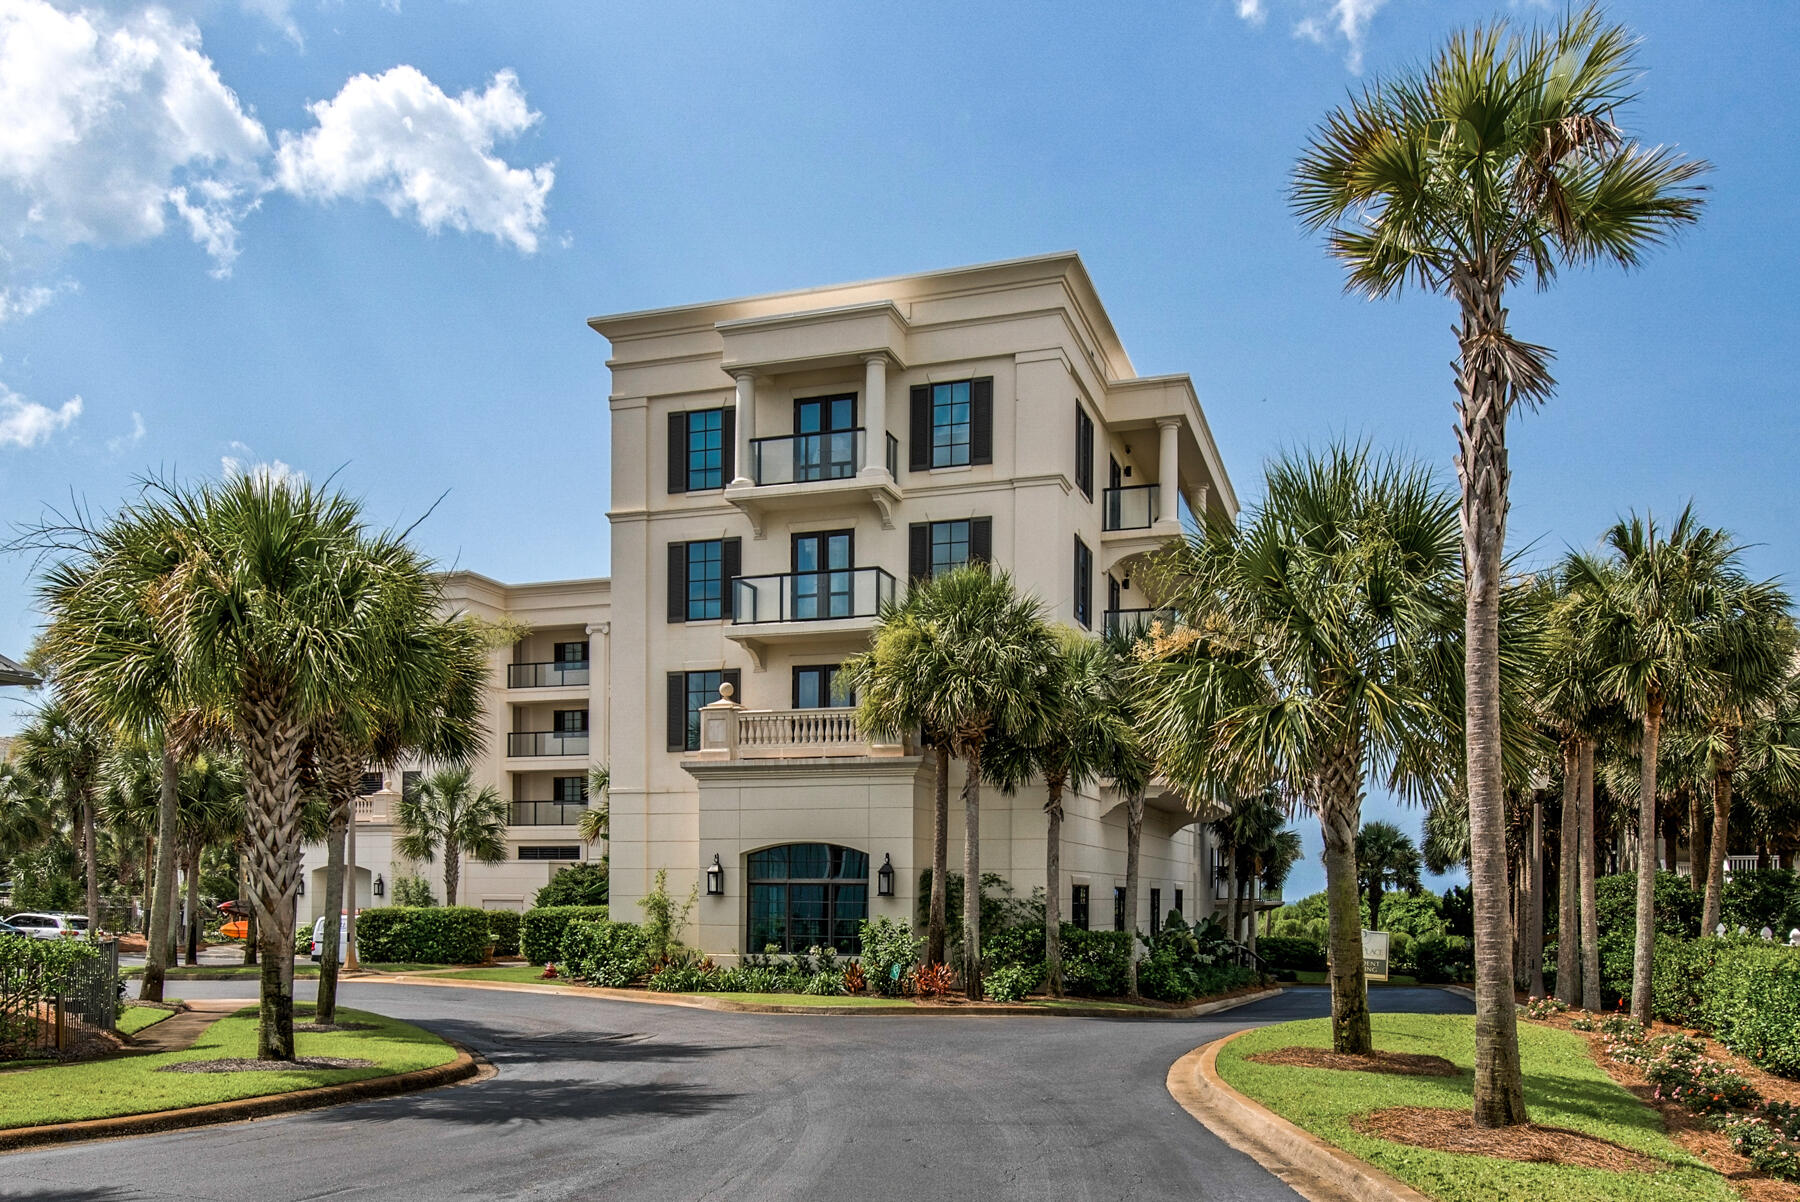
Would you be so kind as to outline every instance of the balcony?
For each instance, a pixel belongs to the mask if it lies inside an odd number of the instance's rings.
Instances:
[[[589,808],[585,802],[527,801],[517,799],[511,804],[510,826],[574,826],[580,821],[581,815]]]
[[[1160,485],[1150,484],[1104,489],[1102,496],[1103,518],[1103,531],[1109,532],[1147,530],[1154,526],[1160,518]]]
[[[564,756],[586,756],[589,752],[589,732],[530,731],[526,732],[509,732],[507,736],[507,755],[514,758]]]
[[[1175,625],[1179,618],[1177,611],[1167,608],[1139,608],[1132,609],[1106,610],[1103,615],[1104,631],[1110,635],[1121,635],[1134,638],[1147,631],[1153,623],[1160,623],[1166,628]]]
[[[893,600],[897,589],[895,578],[882,567],[861,567],[848,569],[733,577],[733,619],[725,634],[751,652],[760,671],[767,647],[771,644],[868,633],[882,605]]]
[[[702,742],[698,758],[714,760],[760,760],[874,756],[887,757],[903,755],[903,745],[869,741],[857,727],[854,709],[840,707],[816,709],[748,710],[726,700],[704,708],[701,722]]]
[[[848,503],[872,505],[885,528],[892,529],[892,512],[902,495],[898,485],[898,440],[890,433],[882,431],[882,460],[885,472],[867,460],[867,431],[860,428],[845,431],[786,435],[750,440],[749,485],[727,486],[724,496],[751,520],[756,538],[761,538],[769,514]]]
[[[586,686],[590,681],[588,660],[507,664],[507,687],[517,689]]]

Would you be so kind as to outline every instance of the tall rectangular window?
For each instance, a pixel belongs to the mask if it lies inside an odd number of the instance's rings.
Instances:
[[[909,579],[931,579],[967,564],[992,561],[992,520],[989,516],[931,522],[914,523],[909,526]]]
[[[1122,931],[1126,930],[1126,889],[1122,886],[1115,886],[1113,892],[1113,930]]]
[[[970,562],[970,522],[964,519],[930,523],[930,544],[929,577],[935,578]]]
[[[563,665],[584,664],[588,661],[588,643],[584,641],[572,641],[554,643],[554,661]]]
[[[1076,463],[1076,484],[1087,499],[1092,500],[1094,480],[1094,423],[1079,402],[1077,402],[1075,455]]]
[[[971,415],[970,380],[933,385],[931,392],[931,466],[935,468],[966,465],[971,462]]]
[[[735,700],[742,704],[741,675],[738,669],[673,672],[667,675],[667,750],[674,752],[699,750],[700,744],[700,710],[720,699],[720,685],[730,683],[733,687]]]
[[[721,619],[724,612],[723,539],[687,542],[686,571],[686,616],[689,621]]]
[[[838,664],[796,666],[793,670],[793,706],[797,709],[811,709],[855,706],[854,694],[846,690],[841,693],[838,687],[842,671]]]
[[[1078,535],[1074,539],[1073,578],[1074,612],[1075,620],[1084,627],[1091,627],[1092,580],[1093,568],[1092,552]]]
[[[558,776],[553,779],[553,800],[560,803],[576,803],[585,802],[588,795],[586,776]]]
[[[1071,896],[1070,922],[1081,930],[1090,929],[1090,886],[1082,884],[1072,885]]]
[[[1178,915],[1184,915],[1183,892],[1182,888],[1176,888],[1174,891],[1173,911]]]
[[[362,775],[361,782],[358,789],[359,795],[367,796],[381,791],[385,779],[381,772],[367,772]]]
[[[553,710],[553,730],[558,733],[568,734],[585,733],[588,729],[589,712],[584,709],[577,710]]]
[[[993,463],[993,378],[981,378],[913,385],[910,390],[909,446],[908,467],[912,472],[939,468]]]
[[[1152,887],[1149,892],[1150,900],[1150,912],[1151,934],[1153,938],[1160,933],[1163,917],[1161,911],[1161,889]]]
[[[728,433],[725,409],[712,409],[671,414],[671,492],[685,492],[721,489],[725,484]]]

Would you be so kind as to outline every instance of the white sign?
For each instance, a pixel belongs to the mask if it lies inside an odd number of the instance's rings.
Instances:
[[[1389,978],[1389,963],[1390,941],[1389,933],[1381,931],[1362,930],[1361,935],[1366,979],[1385,981]]]

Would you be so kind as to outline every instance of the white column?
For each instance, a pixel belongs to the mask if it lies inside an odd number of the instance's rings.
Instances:
[[[861,475],[866,478],[890,479],[886,464],[886,441],[887,361],[885,355],[877,354],[865,357],[864,413],[863,418],[864,433]]]
[[[735,450],[736,464],[735,477],[730,483],[731,487],[751,487],[754,483],[752,477],[752,443],[755,437],[755,373],[746,371],[735,374],[736,388],[736,445]]]
[[[1160,441],[1159,450],[1159,525],[1179,523],[1178,493],[1178,438],[1181,421],[1178,417],[1158,420]]]

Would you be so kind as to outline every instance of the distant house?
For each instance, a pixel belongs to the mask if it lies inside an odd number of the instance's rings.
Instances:
[[[4,655],[0,655],[0,686],[15,686],[36,687],[43,682],[39,676]]]

